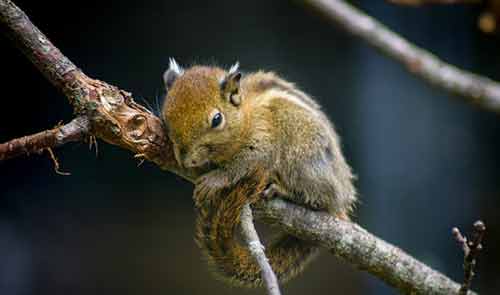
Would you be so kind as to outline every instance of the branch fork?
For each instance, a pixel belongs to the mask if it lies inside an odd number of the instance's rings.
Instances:
[[[481,221],[476,221],[473,226],[473,230],[472,239],[468,240],[466,237],[461,234],[460,230],[456,227],[452,229],[452,233],[455,239],[461,247],[464,253],[464,261],[463,265],[464,271],[464,281],[459,290],[459,295],[466,295],[470,287],[473,278],[475,274],[474,269],[476,265],[476,260],[479,254],[482,249],[482,242],[486,229],[485,224]]]

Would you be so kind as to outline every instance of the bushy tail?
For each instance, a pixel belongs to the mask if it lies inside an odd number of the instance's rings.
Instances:
[[[260,270],[247,248],[238,240],[236,232],[239,225],[241,209],[248,202],[252,203],[258,199],[265,186],[264,178],[253,175],[242,180],[234,187],[225,189],[213,196],[198,207],[198,216],[196,224],[196,242],[204,251],[216,273],[224,280],[236,285],[250,287],[262,286]],[[318,247],[310,242],[304,241],[287,234],[283,234],[266,246],[266,254],[273,270],[282,284],[299,274],[318,251]]]

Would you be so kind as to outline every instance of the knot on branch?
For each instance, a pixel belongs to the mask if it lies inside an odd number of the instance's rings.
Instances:
[[[81,72],[76,71],[72,73],[71,84],[67,88],[66,94],[70,97],[76,113],[87,116],[91,126],[91,133],[107,142],[133,151],[137,157],[152,161],[161,166],[169,166],[172,158],[169,154],[169,141],[163,129],[161,120],[144,107],[134,101],[131,94],[116,87],[99,80],[89,78]]]

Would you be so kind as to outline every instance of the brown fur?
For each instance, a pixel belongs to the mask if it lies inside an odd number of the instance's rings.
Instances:
[[[259,171],[243,178],[231,188],[224,188],[208,196],[195,196],[204,200],[197,202],[196,242],[206,253],[209,263],[214,269],[217,274],[222,274],[220,278],[233,284],[241,286],[260,286],[262,283],[259,266],[254,261],[246,246],[240,244],[235,237],[235,232],[238,228],[242,207],[247,203],[258,201],[266,186],[266,177],[263,172]],[[311,243],[301,241],[291,235],[281,235],[266,247],[266,255],[280,282],[286,282],[301,271],[309,259],[305,259],[318,251],[317,247]]]
[[[195,66],[180,74],[170,87],[164,107],[163,113],[179,164],[204,172],[195,182],[194,200],[199,213],[197,223],[197,243],[206,253],[210,262],[220,275],[234,284],[246,286],[261,285],[260,272],[246,248],[239,243],[234,231],[239,223],[240,210],[246,202],[253,202],[263,196],[264,187],[274,187],[273,192],[266,191],[266,197],[280,197],[315,210],[322,210],[343,219],[348,219],[356,200],[356,192],[352,183],[354,177],[342,154],[338,137],[333,127],[316,102],[292,84],[271,73],[259,72],[247,75],[241,80],[230,80],[231,93],[227,92],[223,82],[238,76],[216,67]],[[317,246],[284,234],[266,247],[266,254],[280,281],[284,282],[298,274],[317,252]],[[220,128],[211,128],[210,119],[214,111],[224,114],[225,125]],[[235,101],[231,99],[232,92],[239,95]]]

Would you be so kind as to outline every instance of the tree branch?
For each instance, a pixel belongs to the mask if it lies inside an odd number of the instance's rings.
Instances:
[[[32,24],[24,12],[17,7],[12,1],[6,0],[0,1],[0,23],[3,33],[17,45],[17,46],[25,55],[39,70],[45,77],[59,89],[71,94],[71,89],[70,84],[76,80],[71,74],[77,70],[76,66],[57,49],[37,27]]]
[[[161,120],[145,108],[134,102],[131,94],[104,82],[89,78],[80,70],[51,43],[47,37],[34,26],[22,10],[9,0],[0,0],[0,28],[51,83],[65,94],[73,106],[75,114],[88,119],[91,134],[107,142],[132,151],[138,157],[152,161],[161,167],[192,180],[196,172],[177,166],[170,141],[163,131]],[[8,158],[0,154],[1,159]]]
[[[0,145],[0,161],[22,155],[27,155],[37,153],[41,153],[44,149],[57,147],[69,142],[79,141],[82,140],[89,130],[89,123],[86,117],[77,117],[67,124],[53,129],[44,131],[31,135],[11,140]]]
[[[248,246],[250,252],[258,264],[261,270],[262,279],[266,287],[267,291],[269,295],[281,295],[277,278],[265,254],[264,247],[260,241],[259,237],[254,225],[252,211],[248,204],[243,207],[241,214],[240,222],[243,236]]]
[[[45,76],[52,83],[66,95],[72,104],[76,114],[88,120],[90,133],[103,140],[129,150],[137,156],[152,161],[161,167],[192,181],[199,175],[198,171],[184,169],[178,166],[173,155],[172,144],[164,133],[160,119],[143,107],[134,102],[131,94],[101,81],[89,78],[77,68],[33,25],[22,11],[9,0],[0,0],[0,26]],[[374,236],[355,224],[337,220],[325,213],[315,212],[276,200],[263,205],[262,216],[278,224],[284,229],[301,238],[313,240],[330,249],[333,254],[378,277],[403,292],[415,294],[451,294],[456,292],[460,286],[444,276],[424,265],[397,248]],[[354,11],[354,16],[364,21],[359,28],[352,31],[364,34],[372,34],[383,33],[382,37],[373,38],[375,44],[385,44],[383,40],[396,38],[393,33],[388,33],[376,26],[373,29],[373,20]],[[480,86],[485,86],[489,91],[473,88],[472,92],[486,95],[499,94],[494,83],[485,79]],[[352,8],[342,2],[332,1],[336,8],[342,8],[339,18],[349,24],[346,18],[353,14]],[[403,42],[396,45],[396,52],[403,56],[405,48],[411,51],[416,49]],[[498,99],[489,99],[485,95],[484,104],[495,108],[499,106]],[[415,65],[416,70],[422,68],[428,71],[437,65]],[[452,80],[456,73],[452,71],[448,76]],[[471,74],[463,76],[466,81]]]
[[[457,241],[460,245],[464,253],[464,261],[463,265],[464,271],[464,281],[459,291],[459,295],[465,295],[467,294],[474,276],[475,275],[474,270],[476,264],[476,260],[479,253],[482,249],[482,242],[486,229],[485,224],[481,221],[476,221],[474,224],[472,239],[469,240],[461,234],[460,230],[456,227],[452,229],[452,233]]]
[[[328,249],[334,255],[362,270],[369,272],[405,294],[447,295],[457,294],[460,285],[415,259],[400,249],[371,234],[357,224],[335,218],[324,212],[311,211],[280,199],[277,199],[260,203],[254,208],[257,216],[262,218],[268,222],[274,223],[292,235],[317,242],[322,246]]]
[[[410,72],[438,87],[459,95],[471,102],[491,111],[500,112],[500,84],[490,79],[458,68],[441,60],[427,51],[414,45],[390,30],[382,24],[353,6],[342,0],[305,0],[305,1],[352,34],[362,39],[379,50],[403,64]]]

